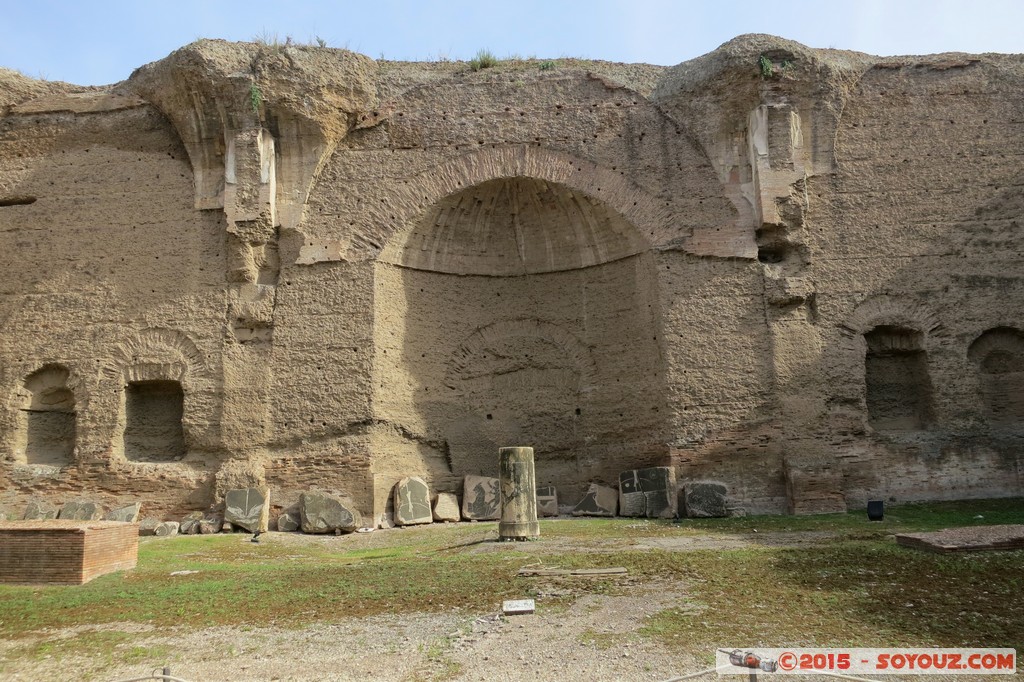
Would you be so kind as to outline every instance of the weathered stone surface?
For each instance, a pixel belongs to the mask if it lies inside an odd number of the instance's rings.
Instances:
[[[64,520],[100,520],[103,515],[103,508],[97,503],[93,501],[84,499],[78,499],[67,502],[63,505],[57,518]]]
[[[537,503],[538,513],[543,517],[554,517],[559,515],[558,500],[557,490],[555,486],[543,486],[537,488]]]
[[[200,525],[204,517],[203,512],[197,512],[192,512],[182,519],[178,530],[179,534],[198,534],[200,531]]]
[[[112,510],[103,515],[103,520],[126,522],[133,523],[138,522],[141,509],[141,503],[134,503],[129,505]]]
[[[727,504],[727,489],[724,484],[713,482],[689,482],[684,484],[680,490],[680,503],[685,516],[695,518],[706,518],[725,517],[729,515]]]
[[[336,531],[351,532],[362,526],[361,516],[359,512],[349,500],[319,492],[305,492],[300,497],[301,528],[303,532],[319,534],[332,533]]]
[[[46,501],[41,499],[32,499],[27,506],[23,518],[25,520],[44,520],[57,518],[58,508]]]
[[[224,524],[223,517],[219,514],[213,513],[209,513],[199,522],[199,534],[214,534],[220,532]]]
[[[163,522],[160,519],[150,517],[142,519],[139,524],[139,536],[151,536],[155,535],[156,528]]]
[[[652,467],[622,472],[619,478],[619,515],[628,517],[673,518],[677,515],[677,489],[675,467]]]
[[[542,481],[557,482],[563,500],[578,500],[591,481],[615,482],[622,471],[671,464],[685,481],[714,480],[729,485],[730,503],[753,513],[832,510],[872,498],[1020,497],[1024,425],[1024,293],[1021,166],[1024,57],[1017,55],[874,57],[749,34],[678,66],[575,64],[551,74],[524,63],[474,75],[462,64],[379,64],[345,50],[200,41],[140,69],[117,86],[87,88],[44,82],[0,69],[0,194],[2,271],[0,343],[4,405],[0,467],[4,504],[20,510],[31,497],[132,495],[162,519],[221,500],[226,490],[267,485],[290,494],[317,485],[349,491],[357,508],[376,524],[400,477],[430,467],[451,490],[466,473],[492,472],[498,446],[536,441]],[[795,466],[784,490],[782,453],[842,461],[842,476]]]
[[[396,523],[401,526],[431,523],[433,519],[430,498],[430,491],[425,481],[418,477],[406,477],[397,483],[394,489],[394,518]]]
[[[787,457],[784,461],[784,471],[789,512],[798,515],[830,513],[845,513],[847,509],[843,491],[843,479],[840,463],[828,456]]]
[[[464,476],[462,508],[462,517],[467,520],[497,520],[500,516],[500,496],[499,479],[472,475]]]
[[[270,503],[269,488],[261,487],[230,490],[225,494],[225,521],[250,532],[264,532],[268,531]]]
[[[499,531],[499,540],[525,540],[539,537],[540,533],[537,511],[534,452],[532,447],[501,447],[499,451],[499,473],[501,500]]]
[[[169,537],[178,534],[179,528],[179,522],[162,522],[157,524],[153,530],[153,535],[159,537]]]
[[[433,520],[440,522],[458,522],[461,516],[458,497],[455,493],[439,492],[435,501],[433,509]]]
[[[301,527],[301,514],[297,509],[283,512],[277,517],[277,530],[281,532],[291,532],[298,531]]]
[[[584,497],[573,509],[572,516],[594,516],[611,517],[616,515],[619,495],[616,489],[607,487],[592,483]]]

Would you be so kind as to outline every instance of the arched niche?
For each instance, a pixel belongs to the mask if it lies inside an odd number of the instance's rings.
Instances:
[[[865,333],[865,398],[870,426],[879,431],[913,431],[927,429],[933,422],[933,392],[928,370],[928,363],[921,331],[903,326],[880,325]]]
[[[991,424],[1004,427],[1024,424],[1024,331],[1009,327],[1000,327],[984,331],[968,348],[968,356],[975,366],[978,373],[984,416]]]
[[[26,464],[63,467],[73,463],[77,431],[76,398],[70,371],[62,365],[48,364],[25,377],[20,396],[21,409],[19,416],[15,448],[16,459]]]
[[[496,473],[497,447],[522,444],[536,449],[538,484],[563,486],[571,499],[592,479],[612,482],[655,437],[664,413],[663,369],[657,338],[659,309],[654,258],[643,232],[612,204],[579,188],[544,178],[499,171],[496,175],[440,198],[388,242],[375,266],[375,409],[379,419],[400,423],[419,436],[418,443],[440,443],[423,467],[451,475]]]
[[[174,330],[157,328],[143,330],[118,344],[116,354],[104,369],[104,374],[118,385],[119,395],[117,422],[113,437],[112,447],[115,454],[128,461],[147,463],[172,463],[184,459],[189,451],[193,430],[211,418],[204,408],[195,401],[198,383],[208,380],[209,370],[194,343],[184,334]]]

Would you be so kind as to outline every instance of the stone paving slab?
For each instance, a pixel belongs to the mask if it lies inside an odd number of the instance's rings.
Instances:
[[[1024,549],[1024,524],[1011,524],[1009,525],[978,526],[944,529],[933,532],[896,534],[896,540],[899,545],[941,553],[973,551]]]

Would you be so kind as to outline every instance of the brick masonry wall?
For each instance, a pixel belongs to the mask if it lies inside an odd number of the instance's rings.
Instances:
[[[54,520],[41,522],[0,522],[0,582],[8,583],[55,584],[83,584],[101,575],[122,570],[128,570],[136,566],[138,549],[138,524],[111,522],[80,522]]]

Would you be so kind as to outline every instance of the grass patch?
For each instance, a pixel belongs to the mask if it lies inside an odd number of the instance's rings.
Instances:
[[[170,647],[162,645],[143,646],[135,643],[136,634],[113,630],[86,630],[69,637],[46,637],[34,642],[15,647],[9,651],[5,657],[6,662],[14,662],[21,659],[41,660],[52,659],[59,661],[67,658],[87,656],[91,658],[94,666],[103,669],[119,664],[140,664],[147,663],[155,665],[167,663],[171,654]]]
[[[680,554],[677,562],[699,608],[673,608],[649,618],[642,632],[675,647],[782,646],[1024,646],[1024,621],[1018,617],[1024,606],[1024,552],[941,555],[906,550],[889,541],[844,541],[832,545],[795,549],[756,548],[718,553],[704,551]]]
[[[629,579],[599,578],[567,581],[568,594],[541,598],[541,609],[561,608],[581,594],[616,594],[635,584],[674,582],[689,595],[688,601],[648,618],[641,635],[693,652],[718,646],[793,645],[866,646],[1011,646],[1024,649],[1024,551],[937,555],[896,547],[890,533],[995,523],[1024,523],[1024,507],[1018,499],[893,507],[881,523],[869,523],[863,513],[805,517],[755,517],[674,522],[630,519],[565,519],[542,521],[542,539],[534,543],[495,544],[495,523],[463,524],[338,537],[310,538],[272,534],[256,545],[245,535],[190,536],[142,541],[137,570],[101,577],[83,586],[0,586],[0,635],[27,640],[12,650],[17,657],[68,655],[76,651],[116,651],[118,658],[158,659],[166,652],[132,646],[139,634],[89,629],[71,639],[55,637],[47,631],[109,623],[136,623],[200,628],[219,625],[296,628],[307,622],[333,623],[364,615],[460,610],[470,613],[495,613],[502,600],[542,594],[551,581],[516,576],[520,567],[539,564],[569,568],[626,566]],[[643,538],[739,537],[747,542],[739,549],[671,551],[638,547]],[[432,676],[458,676],[444,644],[427,652]],[[597,646],[614,644],[600,633],[583,632]],[[47,630],[39,644],[26,639]],[[199,571],[190,575],[170,576],[181,570]],[[808,540],[794,548],[793,538]]]
[[[491,52],[485,49],[481,49],[477,53],[475,57],[468,61],[468,65],[471,71],[478,71],[496,66],[499,62],[498,58]]]
[[[587,628],[577,637],[580,643],[587,646],[592,646],[599,650],[607,650],[619,645],[625,639],[624,635],[617,633],[604,633],[595,631],[591,628]]]

